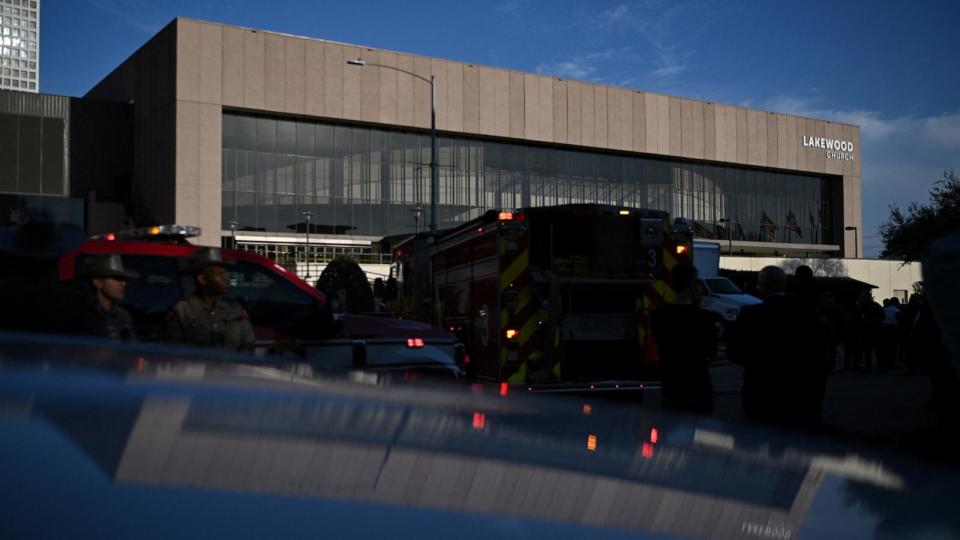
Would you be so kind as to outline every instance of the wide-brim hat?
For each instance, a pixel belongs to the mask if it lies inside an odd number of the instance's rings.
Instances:
[[[210,267],[227,267],[236,263],[233,261],[227,261],[223,259],[220,249],[216,248],[198,248],[189,259],[186,270],[190,273],[197,274]]]
[[[135,279],[140,277],[136,271],[125,269],[123,265],[121,255],[111,254],[107,255],[89,255],[84,258],[76,277],[83,279],[106,278],[111,278],[121,280]]]

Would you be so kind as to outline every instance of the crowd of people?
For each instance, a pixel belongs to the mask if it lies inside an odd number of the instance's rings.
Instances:
[[[818,291],[811,268],[799,266],[790,282],[783,268],[768,265],[757,275],[757,292],[763,303],[742,308],[734,325],[728,330],[726,357],[743,367],[742,406],[746,419],[770,423],[815,426],[820,423],[827,381],[832,373],[847,370],[886,374],[899,367],[906,374],[921,372],[929,376],[932,392],[931,405],[939,409],[955,408],[960,384],[932,312],[923,294],[914,294],[904,306],[897,298],[885,299],[881,307],[867,292],[851,305],[844,305],[830,292]],[[670,276],[677,299],[654,310],[650,327],[660,353],[664,407],[708,415],[712,410],[713,392],[710,379],[710,364],[717,351],[717,317],[698,306],[695,267],[681,264]]]

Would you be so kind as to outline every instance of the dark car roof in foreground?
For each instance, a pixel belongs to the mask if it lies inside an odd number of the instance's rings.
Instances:
[[[352,537],[523,537],[874,538],[943,538],[959,533],[957,472],[851,450],[841,445],[704,420],[665,415],[612,403],[491,393],[477,386],[428,387],[404,385],[366,375],[361,382],[326,378],[296,364],[250,365],[227,356],[134,347],[103,348],[94,342],[0,336],[0,518],[6,535],[17,537],[341,536]]]

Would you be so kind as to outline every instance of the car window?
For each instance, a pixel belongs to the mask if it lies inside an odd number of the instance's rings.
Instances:
[[[121,304],[132,316],[136,324],[139,338],[143,340],[160,340],[162,336],[162,328],[168,312],[173,305],[182,298],[183,294],[178,263],[176,259],[172,257],[141,255],[122,255],[123,266],[140,274],[138,278],[128,280],[123,300]],[[78,256],[78,268],[81,263]]]
[[[316,302],[312,296],[278,274],[262,266],[243,261],[239,261],[227,268],[227,275],[230,287],[225,297],[241,302],[249,314],[254,325],[267,327],[280,332],[295,335],[313,335],[312,330],[307,323],[316,319],[318,312]]]
[[[712,292],[716,294],[741,294],[741,292],[733,282],[726,278],[713,278],[706,280]]]
[[[700,293],[703,296],[708,296],[710,293],[705,284],[703,280],[698,280],[696,283]]]

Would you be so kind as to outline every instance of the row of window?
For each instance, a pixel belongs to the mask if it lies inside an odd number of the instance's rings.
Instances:
[[[27,39],[7,36],[0,37],[0,45],[5,47],[25,49],[36,49],[36,41]]]
[[[19,49],[15,47],[0,47],[0,56],[11,57],[11,59],[16,58],[35,60],[37,59],[37,54],[35,50],[31,50]]]
[[[20,60],[11,58],[0,58],[0,65],[7,67],[11,67],[24,69],[28,68],[32,70],[37,69],[37,62],[33,61]]]
[[[19,21],[14,19],[14,29],[6,26],[0,28],[0,35],[18,38],[28,38],[37,39],[37,32],[33,30],[26,30],[26,21],[23,22],[24,29],[22,30],[15,28],[16,26],[20,26]]]
[[[35,0],[2,0],[0,3],[16,7],[18,6],[26,8],[37,9],[38,2]],[[36,16],[36,12],[31,12],[31,16]]]
[[[27,19],[22,19],[15,17],[4,16],[0,18],[0,23],[5,29],[9,29],[12,27],[23,28],[26,33],[28,28],[36,30],[37,26],[35,21],[31,21]]]
[[[0,83],[0,87],[23,89],[36,90],[37,87],[35,82],[16,79],[2,78]]]
[[[36,20],[37,16],[36,11],[7,6],[2,6],[2,13],[12,15],[15,17],[30,17]]]
[[[5,68],[1,68],[0,73],[4,76],[10,76],[20,78],[32,79],[36,79],[36,73],[33,71],[21,70],[17,69]]]
[[[697,223],[699,236],[794,242],[825,242],[832,234],[829,178],[754,169],[456,137],[442,136],[439,142],[439,226],[453,226],[479,216],[488,209],[530,207],[578,203],[595,203],[664,210]],[[313,226],[332,234],[388,235],[415,231],[428,219],[424,211],[430,200],[430,138],[423,133],[225,113],[223,120],[223,222],[238,221],[241,228],[270,231],[290,231],[300,226],[302,211],[313,211]],[[734,224],[729,231],[721,225],[721,218]]]

